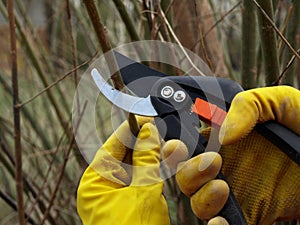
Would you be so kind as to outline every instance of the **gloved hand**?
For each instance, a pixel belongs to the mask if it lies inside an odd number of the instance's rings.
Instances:
[[[224,218],[215,217],[227,200],[228,194],[228,185],[223,181],[214,179],[221,167],[223,158],[222,172],[226,177],[242,208],[247,221],[249,225],[259,224],[264,225],[271,225],[274,221],[300,218],[300,167],[279,149],[259,134],[252,130],[256,123],[264,122],[270,120],[276,120],[300,135],[300,92],[292,87],[283,86],[271,87],[254,89],[240,93],[234,98],[230,109],[220,131],[220,141],[223,145],[220,154],[212,152],[204,153],[185,162],[178,164],[178,171],[176,177],[180,189],[187,195],[191,197],[191,205],[194,212],[200,219],[209,220],[209,224],[228,224]],[[167,142],[163,150],[165,156],[172,154],[175,139]],[[210,131],[204,130],[202,134],[208,136]]]
[[[88,225],[109,224],[129,225],[155,225],[159,224],[166,225],[170,225],[168,210],[166,202],[162,195],[163,183],[160,177],[159,163],[160,155],[160,141],[157,129],[153,124],[143,120],[140,125],[142,125],[136,141],[132,135],[130,135],[130,130],[127,122],[124,122],[118,129],[104,144],[98,151],[94,159],[83,175],[79,186],[77,200],[78,212],[82,220],[83,224]],[[123,163],[125,156],[129,150],[124,144],[129,146],[134,142],[132,157],[132,166]]]

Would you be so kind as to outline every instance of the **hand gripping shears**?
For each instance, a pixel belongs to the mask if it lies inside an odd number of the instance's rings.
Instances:
[[[139,115],[152,116],[155,118],[156,125],[161,135],[165,140],[174,139],[179,139],[187,145],[191,157],[204,152],[210,143],[202,136],[198,132],[200,124],[199,119],[213,127],[220,127],[230,107],[231,102],[236,94],[243,91],[242,87],[237,83],[231,80],[222,78],[197,76],[170,76],[150,68],[142,64],[136,62],[117,52],[114,52],[117,63],[120,69],[121,76],[125,85],[136,96],[120,92],[113,88],[105,81],[96,68],[92,69],[91,74],[96,84],[103,95],[115,105],[126,111]],[[277,146],[300,165],[300,137],[289,129],[273,121],[258,124],[254,129]],[[224,207],[218,215],[224,217],[232,225],[246,225],[247,223],[238,202],[231,190],[230,195]],[[213,138],[213,145],[218,143],[218,138]],[[225,180],[224,176],[221,173],[216,177]]]

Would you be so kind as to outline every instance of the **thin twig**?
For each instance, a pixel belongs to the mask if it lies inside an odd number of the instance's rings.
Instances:
[[[151,15],[153,12],[152,10],[148,8],[148,5],[146,0],[143,0],[142,3],[142,7],[141,5],[142,9],[141,14],[145,14],[145,16],[147,21],[148,27],[150,31],[153,29],[153,24]]]
[[[22,103],[16,105],[16,107],[20,108],[31,102],[36,98],[42,94],[46,92],[50,89],[55,86],[60,82],[69,76],[73,74],[73,72],[79,69],[89,63],[97,56],[98,52],[96,52],[91,58],[74,68],[64,75],[57,80],[53,83],[42,90],[38,93]]]
[[[288,62],[286,66],[278,78],[273,84],[272,82],[272,86],[276,85],[280,85],[285,75],[289,69],[293,64],[296,58],[296,57],[294,54]],[[298,48],[297,53],[300,54],[300,49],[299,50]]]
[[[160,29],[162,33],[167,42],[172,42],[172,40],[170,36],[169,30],[162,15],[163,11],[162,7],[161,9],[160,1],[156,0],[153,0],[153,2],[154,10],[158,13],[155,13],[159,16],[160,22],[158,25],[158,20],[154,19],[153,28],[153,33],[154,39],[156,39]],[[176,54],[175,49],[171,48],[168,57],[170,57],[170,61],[174,62],[175,64],[176,60]],[[175,75],[181,75],[180,70],[174,67],[170,72],[174,74]],[[167,9],[167,10],[170,9],[170,4]],[[166,15],[167,12],[163,13]]]
[[[94,1],[90,0],[83,0],[84,4],[85,4],[92,23],[99,41],[103,51],[105,53],[104,55],[105,58],[109,68],[112,73],[111,78],[113,80],[115,88],[121,91],[124,87],[124,85],[119,71],[117,65],[114,55],[111,50],[112,49],[111,45],[107,36],[106,30],[101,20],[101,17],[96,6]],[[137,122],[133,114],[129,113],[129,117],[133,117],[129,120],[130,122],[130,128],[133,132],[134,133],[138,133],[139,129],[138,123]]]
[[[164,28],[165,26],[165,22],[164,24],[162,19],[161,23],[157,24],[157,28],[155,29],[154,38],[156,39],[158,35],[158,33],[163,25]],[[172,0],[169,4],[167,8],[164,13],[166,14],[164,15],[168,15],[168,12],[169,14],[171,8],[174,3],[174,0]],[[151,12],[149,9],[148,11],[154,15],[157,14],[159,14],[159,12]],[[162,10],[160,6],[160,3],[159,6],[160,10]],[[146,11],[148,10],[145,10],[142,12]]]
[[[182,45],[178,38],[173,30],[173,29],[165,15],[163,11],[161,13],[162,18],[164,19],[165,23],[167,26],[174,39],[179,46],[183,53],[187,59],[188,61],[192,66],[201,76],[205,76],[205,74],[200,70],[197,67],[192,61],[191,59]]]
[[[282,26],[281,33],[285,33],[287,28],[290,21],[291,16],[294,10],[294,4],[292,3],[289,8],[287,13],[286,17]],[[277,43],[279,50],[281,47],[281,42],[277,41],[279,42]]]
[[[77,58],[76,60],[77,53],[75,45],[74,35],[73,34],[73,30],[71,14],[70,1],[68,0],[66,0],[67,18],[68,24],[70,31],[71,46],[72,50],[72,58],[73,68],[76,68],[77,66]],[[78,84],[78,77],[77,70],[74,70],[74,74],[75,88],[77,88]],[[79,95],[78,90],[76,96],[76,100],[78,107],[79,108],[80,108],[79,101]]]
[[[102,22],[100,14],[98,10],[94,1],[88,0],[84,0],[83,2],[85,3],[87,10],[94,28],[99,42],[101,46],[103,53],[107,53],[104,56],[108,65],[109,69],[112,74],[112,76],[111,77],[113,81],[115,86],[118,90],[122,90],[124,86],[121,76],[118,70],[118,66],[117,65],[116,60],[112,52],[111,53],[112,48],[111,44],[107,36],[107,32]]]
[[[39,136],[41,140],[45,147],[46,148],[50,148],[51,146],[50,140],[46,136],[43,129],[41,127],[39,123],[36,123],[35,116],[34,118],[30,112],[29,112],[28,108],[24,107],[21,112],[24,116],[24,118],[28,119],[28,120],[32,127],[35,132],[36,132],[38,138]],[[4,78],[4,77],[0,72],[0,82],[6,93],[7,92],[11,97],[12,95],[12,90],[10,86],[9,86]],[[19,101],[21,101],[20,98]]]
[[[126,9],[124,4],[123,1],[119,0],[113,0],[114,3],[117,8],[118,11],[127,29],[125,30],[127,30],[132,41],[139,41],[140,39],[137,32],[134,24],[132,20],[130,15],[129,15],[127,10]]]
[[[25,28],[22,25],[22,24],[21,20],[16,16],[17,12],[15,15],[15,22],[19,32],[23,47],[25,46],[27,53],[28,58],[31,60],[32,64],[36,70],[44,86],[48,86],[48,81],[47,81],[45,73],[44,73],[42,65],[39,60],[32,45],[31,46],[29,35],[25,32]],[[55,99],[54,94],[50,91],[48,91],[47,94],[49,99],[53,106],[60,123],[63,129],[65,125],[63,117],[63,114],[60,107],[59,107],[57,102]],[[1,12],[3,12],[2,7],[3,2],[0,7]]]
[[[53,156],[49,163],[49,165],[44,177],[42,183],[38,189],[38,193],[37,193],[33,202],[32,203],[30,208],[26,210],[30,216],[35,207],[35,206],[39,201],[43,192],[46,188],[47,181],[49,181],[49,177],[52,170],[54,166],[54,163],[57,159],[57,154],[61,148],[60,148],[65,136],[67,136],[66,133],[67,131],[68,133],[68,126],[64,131],[59,140],[55,150],[50,154],[53,154]],[[70,124],[70,120],[69,123],[67,124]],[[49,153],[48,151],[47,153]]]
[[[262,13],[264,16],[268,21],[273,28],[283,41],[293,53],[300,61],[300,56],[297,52],[290,44],[288,41],[280,31],[277,27],[276,25],[268,15],[265,11],[256,0],[252,0]]]
[[[221,22],[230,14],[243,2],[241,1],[240,1],[229,10],[224,14],[221,17],[221,18],[216,21],[213,26],[212,26],[207,30],[203,36],[204,40],[208,34]]]
[[[23,43],[26,48],[28,57],[31,61],[44,86],[46,87],[48,86],[48,82],[46,78],[46,75],[44,71],[43,66],[39,60],[33,47],[30,43],[29,37],[22,26],[22,25],[21,21],[16,21],[17,23],[18,30],[20,33],[22,41],[22,45],[23,45]],[[48,90],[47,95],[49,99],[52,104],[57,116],[60,123],[63,128],[64,128],[65,124],[64,117],[63,113],[59,105],[54,96],[54,93]]]
[[[1,190],[0,191],[0,198],[6,202],[10,207],[16,211],[17,211],[17,207],[16,203],[10,196],[6,194]],[[34,218],[29,217],[26,213],[25,216],[27,220],[30,224],[34,225],[38,224],[32,219]]]
[[[9,172],[12,175],[12,177],[14,173],[13,168],[9,163],[10,162],[14,167],[15,166],[15,162],[13,157],[12,157],[10,153],[11,151],[8,149],[7,148],[0,138],[0,145],[1,149],[5,154],[9,160],[10,161],[8,162],[5,161],[3,157],[1,160],[2,162],[5,166],[5,167]],[[27,175],[23,173],[23,183],[24,181],[25,192],[28,190],[32,195],[35,199],[37,197],[37,193],[35,192],[34,187],[36,188],[39,186],[32,181],[32,179],[29,183],[28,177]],[[39,199],[38,204],[41,211],[44,212],[46,208],[43,201]],[[53,217],[51,216],[48,217],[50,223],[54,225],[56,224],[56,223]],[[25,216],[26,218],[30,218],[30,214],[29,212],[28,217]]]
[[[16,5],[20,11],[20,15],[22,15],[22,18],[18,19],[22,21],[22,27],[26,27],[26,37],[30,40],[30,44],[35,47],[34,48],[34,52],[42,63],[43,67],[45,66],[45,71],[46,71],[50,74],[51,74],[55,75],[56,71],[53,61],[50,56],[45,44],[43,42],[42,44],[41,36],[37,34],[37,29],[35,29],[33,24],[32,23],[27,10],[25,6],[26,2],[26,1],[22,0],[18,0],[16,1],[17,5]],[[61,99],[62,104],[59,104],[64,107],[67,113],[69,110],[68,105],[66,100],[66,96],[62,91],[60,86],[56,86],[56,94],[58,94],[60,101]],[[18,15],[15,12],[15,16]]]
[[[22,168],[22,151],[21,142],[20,109],[14,105],[18,104],[19,93],[18,95],[18,81],[17,58],[16,35],[16,27],[14,15],[14,0],[7,0],[7,7],[9,22],[10,34],[11,56],[11,65],[12,79],[13,101],[14,127],[14,132],[15,154],[15,171],[16,187],[17,199],[18,219],[20,225],[25,225],[25,215],[23,195],[23,191]]]
[[[132,41],[140,41],[140,38],[136,30],[136,27],[124,4],[123,1],[119,0],[113,0],[114,3],[123,21],[127,31]],[[144,54],[144,53],[142,49],[137,45],[135,48],[139,56],[141,56],[142,59]],[[147,64],[147,62],[146,62],[143,64]],[[108,43],[110,42],[108,41],[107,41]]]
[[[242,47],[241,51],[242,55],[241,60],[242,65],[241,70],[241,83],[244,89],[249,89],[253,88],[257,86],[257,74],[259,74],[257,71],[257,41],[258,32],[257,31],[257,22],[254,18],[256,17],[256,9],[254,4],[251,1],[245,0],[243,1],[242,12]]]
[[[63,164],[61,170],[61,174],[60,172],[59,177],[54,190],[52,194],[47,208],[43,216],[43,218],[40,224],[41,225],[42,225],[46,222],[45,221],[49,214],[52,207],[58,191],[61,183],[63,179],[65,171],[66,166],[68,161],[70,152],[75,141],[75,136],[77,132],[78,129],[83,115],[85,111],[87,105],[87,101],[86,101],[83,106],[82,112],[80,113],[78,122],[75,126],[75,131],[74,133],[75,135],[73,135],[67,150],[65,153],[64,158]]]
[[[198,12],[197,8],[198,9],[196,0],[194,0],[195,12],[197,27],[199,32],[201,47],[202,48],[206,63],[207,63],[210,69],[214,72],[216,71],[214,69],[212,63],[206,49],[204,38],[201,25],[200,24],[198,13]]]
[[[153,0],[154,9],[157,13],[157,14],[161,19],[161,23],[159,24],[157,23],[154,25],[158,26],[154,28],[156,29],[153,29],[154,34],[153,35],[155,39],[156,39],[160,29],[164,35],[166,39],[166,41],[171,42],[171,38],[169,34],[168,29],[161,15],[162,9],[160,5],[160,1],[156,0]]]

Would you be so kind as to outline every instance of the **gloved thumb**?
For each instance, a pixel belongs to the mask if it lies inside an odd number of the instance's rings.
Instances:
[[[214,218],[208,221],[207,225],[229,225],[229,223],[222,217],[217,216],[219,217],[214,217]]]
[[[168,167],[171,170],[177,169],[177,165],[181,162],[186,160],[188,156],[188,150],[186,145],[181,141],[177,139],[171,139],[173,140],[169,140],[163,145],[162,150],[162,157],[164,161],[164,162]]]
[[[276,86],[274,87],[266,87],[253,89],[239,93],[235,96],[227,115],[221,127],[219,137],[220,143],[225,144],[231,144],[239,140],[249,134],[253,128],[257,123],[264,122],[271,120],[275,120],[297,133],[300,134],[300,128],[295,121],[300,121],[300,114],[298,113],[300,109],[300,100],[299,102],[300,93],[297,89],[287,86]]]
[[[133,153],[132,162],[133,166],[133,170],[131,186],[139,186],[150,185],[161,181],[160,176],[160,140],[158,131],[156,127],[151,123],[145,123],[141,128],[137,138]]]

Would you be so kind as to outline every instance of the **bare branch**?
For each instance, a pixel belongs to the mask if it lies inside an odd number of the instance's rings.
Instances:
[[[271,85],[279,85],[283,82],[282,81],[284,78],[287,72],[293,64],[296,58],[296,57],[294,54],[288,62],[286,66],[279,77],[278,80],[277,80]],[[297,50],[298,54],[300,54],[300,49]]]
[[[54,82],[50,85],[48,86],[38,93],[22,103],[17,104],[16,107],[20,108],[31,102],[42,94],[46,92],[50,89],[55,86],[63,80],[72,74],[73,74],[74,71],[76,71],[82,67],[89,63],[97,56],[98,52],[96,52],[91,58],[74,68],[70,71]]]
[[[242,1],[240,1],[229,10],[224,14],[221,17],[221,18],[216,21],[215,24],[208,29],[203,36],[204,40],[208,34],[220,23],[229,15],[240,5],[241,5]]]
[[[12,86],[13,94],[13,103],[14,125],[14,133],[15,155],[15,173],[16,185],[17,199],[18,219],[20,225],[25,225],[25,215],[23,195],[23,191],[22,168],[22,156],[21,137],[21,133],[20,128],[21,130],[20,119],[20,111],[18,107],[15,107],[19,100],[18,80],[17,59],[16,35],[16,27],[14,15],[14,0],[7,0],[7,8],[9,21],[10,35],[11,57]]]
[[[241,76],[242,84],[243,88],[248,89],[256,87],[256,81],[257,81],[256,77],[257,73],[256,57],[257,51],[256,53],[257,43],[257,22],[255,19],[256,14],[255,5],[251,1],[245,0],[243,1],[242,18],[242,61]]]
[[[276,25],[264,10],[258,3],[256,0],[252,0],[256,5],[268,21],[283,41],[293,53],[300,61],[300,56],[297,52],[290,44],[288,41],[280,31],[277,27]]]
[[[187,59],[188,61],[192,66],[200,75],[205,76],[202,71],[197,68],[197,67],[192,61],[185,49],[182,45],[175,33],[173,29],[165,15],[163,11],[161,11],[161,15],[165,22],[165,23],[167,26],[171,34],[176,42],[179,46],[181,50]]]
[[[10,207],[16,211],[17,211],[17,207],[16,203],[10,196],[6,194],[1,190],[0,191],[0,198],[4,200]],[[25,215],[26,219],[30,224],[35,225],[37,224],[33,219],[26,214]]]
[[[76,57],[77,53],[76,49],[75,42],[73,34],[73,28],[71,18],[72,20],[71,16],[70,1],[68,0],[66,0],[67,18],[68,16],[68,24],[70,31],[71,46],[72,50],[72,57],[73,67],[76,68],[77,66],[77,62]],[[77,88],[78,84],[78,77],[77,70],[74,70],[74,74],[75,88]],[[80,109],[79,102],[79,94],[77,91],[77,99],[76,97],[77,104],[79,107]]]
[[[115,86],[118,90],[122,90],[124,86],[121,76],[117,67],[117,64],[114,56],[110,50],[112,49],[111,45],[107,36],[105,28],[101,20],[101,18],[94,1],[92,0],[85,0],[83,1],[86,6],[91,20],[97,36],[102,48],[103,52],[108,54],[104,55],[107,63],[109,67],[110,71],[115,71],[111,77],[113,81]],[[134,133],[138,133],[139,127],[135,118],[134,119],[134,115],[130,113],[128,117],[133,117],[129,120],[130,122],[130,127],[133,132],[134,130]]]
[[[64,159],[62,167],[60,171],[59,178],[57,182],[54,190],[52,194],[47,208],[43,216],[43,218],[40,224],[41,225],[42,225],[46,222],[45,221],[49,214],[52,207],[61,183],[63,179],[65,173],[65,169],[67,164],[72,147],[75,141],[75,135],[73,135],[69,145],[66,152],[65,153]],[[76,123],[75,132],[76,133],[80,124],[81,120],[82,117],[85,111],[87,104],[87,102],[85,102],[83,106],[83,108],[79,116],[79,119],[77,125]]]

